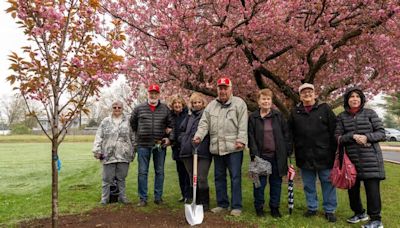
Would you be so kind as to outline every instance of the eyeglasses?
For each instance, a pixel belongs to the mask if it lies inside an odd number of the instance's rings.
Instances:
[[[312,90],[304,90],[299,93],[302,95],[308,94],[312,94],[315,92]]]
[[[111,107],[114,109],[122,109],[122,107]]]

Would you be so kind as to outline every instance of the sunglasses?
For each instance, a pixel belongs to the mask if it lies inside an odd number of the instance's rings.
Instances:
[[[114,109],[122,109],[122,107],[111,107]]]

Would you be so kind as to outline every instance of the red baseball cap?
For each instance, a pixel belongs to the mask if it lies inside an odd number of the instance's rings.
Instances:
[[[153,84],[149,86],[148,91],[148,92],[155,91],[159,93],[160,93],[160,89],[159,85],[155,84]]]
[[[223,78],[218,79],[217,84],[217,86],[232,86],[232,83],[230,79],[226,77],[221,77]]]

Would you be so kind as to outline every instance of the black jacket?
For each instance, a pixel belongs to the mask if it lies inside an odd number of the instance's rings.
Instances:
[[[131,115],[130,124],[135,135],[136,141],[136,145],[144,147],[150,147],[154,146],[156,140],[160,140],[165,137],[167,137],[166,132],[165,133],[166,128],[171,128],[172,130],[168,137],[172,141],[174,138],[174,122],[171,111],[169,109],[165,104],[158,102],[158,103],[154,112],[152,112],[147,102],[145,102],[135,107]]]
[[[378,142],[385,140],[385,133],[382,122],[374,110],[364,108],[365,101],[365,97],[361,90],[356,87],[348,89],[344,96],[344,105],[345,111],[339,114],[337,120],[336,136],[340,138],[340,143],[344,145],[348,155],[353,164],[356,166],[357,176],[360,179],[368,179],[372,178],[385,179],[384,163],[381,149]],[[349,112],[350,108],[348,104],[349,97],[352,92],[357,92],[361,98],[361,106],[359,111],[354,115]],[[359,134],[367,136],[368,145],[365,146],[357,144],[353,137],[354,134]]]
[[[329,169],[333,167],[337,142],[335,138],[336,118],[330,107],[325,103],[316,102],[308,114],[301,102],[292,109],[288,123],[292,134],[296,160],[296,165],[301,168],[313,170],[318,170]]]
[[[180,127],[182,123],[188,115],[188,111],[187,108],[184,108],[181,113],[176,113],[172,111],[172,117],[173,115],[175,125],[174,130],[174,141],[171,147],[172,151],[172,156],[173,160],[179,160],[180,146],[180,142],[179,144],[178,140],[182,132],[181,128]]]
[[[275,154],[278,166],[279,176],[286,176],[288,167],[287,163],[287,159],[291,152],[291,147],[288,127],[286,122],[284,118],[281,113],[276,110],[272,109],[271,111],[272,125],[276,149]],[[260,111],[259,109],[250,114],[248,122],[248,139],[250,152],[250,156],[256,156],[256,154],[259,158],[263,148],[264,132],[264,125],[262,117],[260,115]]]
[[[180,128],[181,128],[182,133],[180,138],[179,136],[179,140],[181,144],[180,156],[181,158],[190,157],[193,155],[193,151],[194,147],[193,148],[192,140],[197,130],[198,125],[204,109],[199,111],[194,111],[189,114],[182,123]],[[210,137],[208,134],[198,146],[197,151],[199,157],[204,158],[211,159],[210,148]]]

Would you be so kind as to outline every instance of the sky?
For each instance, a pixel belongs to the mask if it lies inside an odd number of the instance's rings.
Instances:
[[[8,70],[10,63],[8,60],[8,55],[13,51],[19,53],[21,53],[19,48],[26,44],[26,39],[23,33],[22,29],[18,28],[18,26],[13,18],[8,14],[4,11],[7,9],[9,4],[6,1],[2,0],[0,2],[0,26],[1,30],[0,43],[0,98],[8,95],[12,93],[12,88],[8,82],[6,81],[6,77],[12,72]]]

